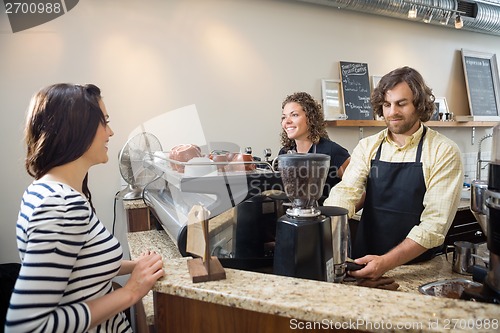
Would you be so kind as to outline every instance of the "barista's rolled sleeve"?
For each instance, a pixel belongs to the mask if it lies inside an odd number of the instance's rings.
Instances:
[[[407,236],[425,248],[432,248],[442,244],[455,216],[459,204],[462,185],[463,185],[463,166],[460,151],[456,144],[442,135],[437,135],[435,131],[434,133],[429,133],[436,138],[428,141],[428,146],[424,143],[423,161],[424,175],[426,186],[426,191],[423,204],[424,210],[421,215],[420,224],[414,227]]]
[[[421,160],[423,165],[423,171],[426,188],[423,205],[424,209],[421,215],[420,224],[412,228],[407,237],[413,240],[425,248],[432,248],[442,244],[455,215],[458,207],[463,180],[463,168],[460,150],[455,143],[440,133],[428,128],[424,141]],[[354,214],[355,206],[363,194],[371,163],[382,140],[386,140],[381,155],[381,160],[391,162],[411,162],[415,160],[416,150],[423,131],[422,125],[419,130],[407,139],[406,144],[402,147],[398,146],[388,138],[386,129],[374,135],[361,140],[353,151],[350,163],[345,171],[341,182],[330,192],[330,196],[326,199],[324,205],[343,207],[349,209],[349,218]]]
[[[365,185],[369,172],[371,159],[375,154],[378,146],[385,136],[383,132],[377,135],[362,139],[354,149],[351,155],[350,162],[344,172],[342,179],[330,192],[329,197],[325,200],[324,205],[342,207],[348,209],[348,215],[350,219],[355,213],[355,207],[365,191]]]

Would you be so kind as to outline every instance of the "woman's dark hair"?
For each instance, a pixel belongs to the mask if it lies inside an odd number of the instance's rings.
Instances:
[[[387,91],[392,89],[398,84],[402,82],[406,82],[410,88],[413,94],[413,104],[419,117],[422,122],[428,121],[435,110],[435,106],[434,102],[435,98],[431,90],[425,83],[423,78],[419,72],[412,68],[405,66],[394,70],[383,76],[374,90],[371,96],[371,103],[375,114],[379,116],[383,116],[383,105],[385,101],[385,95]]]
[[[314,144],[317,144],[321,138],[329,138],[328,134],[327,134],[325,122],[321,104],[316,101],[311,95],[305,92],[296,92],[286,97],[282,103],[282,110],[286,104],[293,102],[298,103],[303,109],[306,114],[307,124],[309,132],[308,137]],[[291,149],[296,146],[294,140],[288,138],[286,131],[283,128],[280,135],[281,139],[281,145],[286,149]]]
[[[40,178],[53,168],[76,160],[88,150],[92,143],[100,124],[106,124],[106,120],[100,107],[101,91],[97,86],[91,84],[85,85],[78,85],[62,83],[52,85],[44,88],[34,95],[29,106],[25,127],[25,141],[27,148],[27,153],[25,164],[27,172],[36,179]],[[84,178],[82,189],[91,204],[91,195],[87,185],[88,173]]]

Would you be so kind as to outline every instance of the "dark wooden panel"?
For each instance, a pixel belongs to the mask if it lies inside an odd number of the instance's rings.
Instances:
[[[143,208],[139,208],[131,209],[126,210],[129,232],[147,231],[150,230],[150,215],[148,206]]]
[[[174,333],[180,332],[187,333],[197,333],[201,332],[208,333],[246,333],[307,332],[332,332],[334,324],[316,328],[308,329],[300,329],[300,327],[307,327],[307,322],[300,321],[301,325],[295,325],[295,321],[291,324],[290,318],[231,307],[165,294],[154,292],[155,316],[155,327],[157,332]],[[354,331],[340,330],[337,332],[356,332]]]
[[[462,240],[463,241],[469,241],[475,243],[480,243],[486,241],[486,237],[483,233],[481,228],[479,224],[470,210],[462,210],[457,212],[451,227],[445,239],[445,245],[452,245],[454,241]]]
[[[445,253],[447,245],[452,245],[456,241],[468,241],[474,243],[481,243],[486,242],[486,236],[483,232],[479,224],[470,210],[461,210],[457,212],[453,222],[445,238],[442,250],[437,253]]]
[[[152,324],[151,326],[147,324],[147,320],[144,306],[142,302],[142,300],[139,301],[139,302],[134,305],[135,315],[135,328],[134,332],[137,333],[153,333],[154,331],[154,327]]]

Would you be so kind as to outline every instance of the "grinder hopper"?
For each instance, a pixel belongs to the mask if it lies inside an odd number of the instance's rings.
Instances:
[[[280,172],[285,192],[292,204],[292,208],[287,210],[287,214],[291,216],[317,216],[321,214],[317,207],[317,202],[323,191],[330,164],[330,159],[328,155],[320,154],[308,154],[294,153],[292,154],[286,154],[278,156],[278,168]]]

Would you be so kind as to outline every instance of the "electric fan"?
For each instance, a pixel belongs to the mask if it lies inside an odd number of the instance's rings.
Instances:
[[[152,158],[154,152],[163,150],[157,137],[152,134],[146,132],[142,132],[130,138],[121,150],[118,157],[119,161],[119,167],[122,178],[127,182],[128,186],[118,193],[117,197],[126,200],[132,200],[141,199],[143,188],[157,177],[154,171],[147,168],[144,164],[144,160],[148,158]]]

